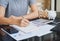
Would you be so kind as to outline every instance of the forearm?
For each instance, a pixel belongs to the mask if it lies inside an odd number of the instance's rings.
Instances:
[[[30,20],[31,19],[37,18],[38,16],[38,9],[36,5],[37,4],[33,4],[29,7],[31,8],[31,13],[24,16],[23,17]]]
[[[9,23],[9,19],[4,17],[0,17],[0,24],[3,25],[1,24],[8,25]]]
[[[6,25],[13,24],[17,24],[18,21],[17,20],[12,18],[7,18],[3,16],[5,16],[5,12],[6,8],[2,6],[0,6],[0,25],[4,25],[2,24]]]
[[[2,17],[0,17],[0,25],[7,25],[12,24],[16,24],[16,21],[11,20],[13,19]]]
[[[32,19],[38,18],[38,11],[34,12],[33,12],[29,14],[22,16],[17,17],[12,15],[14,18],[19,19],[23,19],[24,18],[29,20]]]
[[[31,19],[33,19],[38,17],[38,12],[33,12],[24,16],[23,17],[30,20]]]

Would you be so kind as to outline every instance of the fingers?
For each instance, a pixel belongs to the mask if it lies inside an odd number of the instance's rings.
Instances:
[[[40,16],[39,14],[40,18],[47,18],[48,16],[48,15],[47,11],[40,11]]]
[[[29,23],[29,20],[25,19],[23,19],[21,20],[27,23]]]
[[[42,18],[43,13],[42,15],[42,13],[44,12],[40,11],[39,12],[39,18]]]
[[[27,19],[22,19],[20,26],[23,27],[24,27],[28,26],[29,22]]]
[[[47,19],[48,15],[47,11],[44,11],[44,15]]]

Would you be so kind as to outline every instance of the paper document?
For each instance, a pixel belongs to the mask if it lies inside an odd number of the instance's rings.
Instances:
[[[32,21],[33,24],[38,27],[45,25],[48,23],[52,22],[54,20],[50,20],[42,19],[39,19]]]
[[[27,27],[20,27],[16,25],[9,25],[11,26],[18,30],[23,32],[26,33],[34,31],[41,29],[36,26],[31,22],[30,23]]]

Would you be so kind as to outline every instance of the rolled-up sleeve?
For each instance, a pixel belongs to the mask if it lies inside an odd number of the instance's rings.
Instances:
[[[0,6],[2,6],[6,8],[8,3],[8,1],[6,0],[0,0]]]
[[[36,0],[29,0],[29,4],[32,5],[32,4],[36,4]]]

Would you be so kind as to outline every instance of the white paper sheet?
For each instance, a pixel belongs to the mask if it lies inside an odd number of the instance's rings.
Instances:
[[[34,31],[41,29],[36,26],[31,22],[30,23],[27,27],[20,27],[16,25],[9,25],[20,31],[25,32],[23,33],[28,33]]]
[[[53,21],[54,20],[50,20],[42,19],[39,19],[32,21],[33,24],[38,27],[45,25],[48,23]]]
[[[40,36],[38,37],[45,35],[49,33],[51,33],[51,31],[50,30],[56,26],[49,25],[47,24],[43,26],[40,26],[40,30],[38,31],[37,32],[37,36]]]

